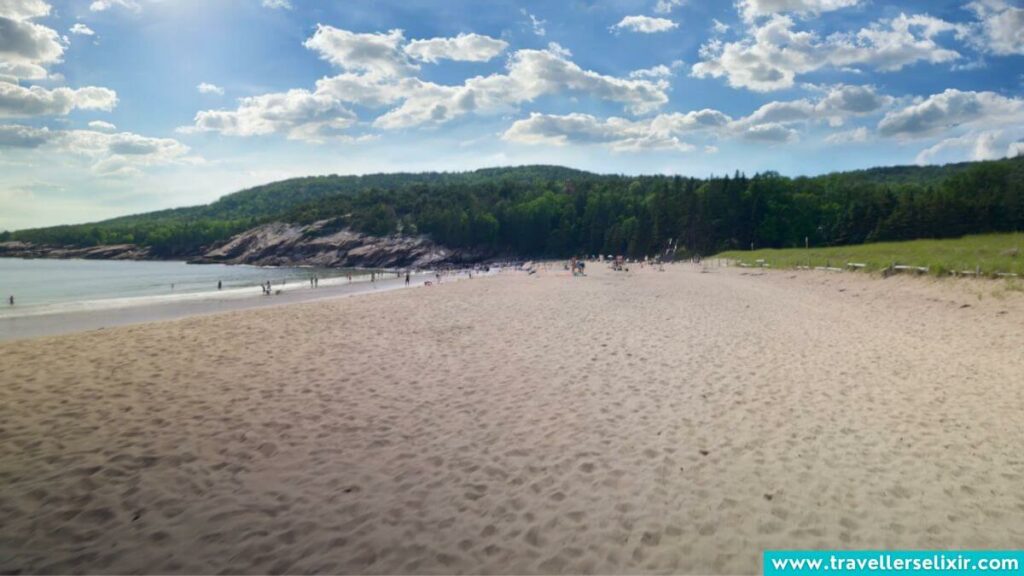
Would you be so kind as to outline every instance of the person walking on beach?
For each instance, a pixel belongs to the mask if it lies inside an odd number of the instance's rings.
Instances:
[[[410,283],[410,274],[408,270],[405,275],[405,284],[407,287]]]
[[[222,281],[219,280],[217,285],[217,289],[220,290],[222,289]]]

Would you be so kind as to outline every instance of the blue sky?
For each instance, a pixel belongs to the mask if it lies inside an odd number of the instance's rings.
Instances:
[[[233,0],[0,0],[0,230],[89,221],[123,214],[207,202],[240,188],[293,176],[391,171],[462,170],[499,165],[555,163],[601,172],[706,175],[771,170],[793,175],[893,164],[923,164],[1002,157],[1024,151],[1024,7],[1019,0],[919,0],[883,3],[876,0],[604,0],[548,2]]]

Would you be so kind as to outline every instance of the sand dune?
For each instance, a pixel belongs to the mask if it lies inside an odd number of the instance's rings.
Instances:
[[[0,572],[296,573],[333,572],[388,573],[756,573],[764,548],[1017,548],[1024,539],[1024,299],[1017,291],[992,295],[992,286],[844,275],[770,273],[678,266],[613,273],[595,265],[588,278],[572,278],[560,271],[504,276],[373,296],[316,302],[0,344]]]

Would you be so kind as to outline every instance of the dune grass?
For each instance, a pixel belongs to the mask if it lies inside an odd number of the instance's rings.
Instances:
[[[893,265],[927,267],[929,274],[939,276],[978,270],[982,275],[993,276],[1000,273],[1024,275],[1024,233],[1010,233],[967,236],[956,239],[906,241],[819,248],[768,249],[751,251],[727,251],[716,256],[755,266],[760,259],[773,268],[795,268],[800,266],[844,268],[849,263],[862,263],[868,271],[883,271]]]

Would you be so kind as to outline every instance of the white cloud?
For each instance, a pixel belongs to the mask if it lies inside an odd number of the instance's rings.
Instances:
[[[222,87],[210,83],[204,82],[197,85],[197,91],[202,94],[224,95],[225,91]]]
[[[111,111],[116,106],[118,97],[115,92],[106,88],[96,87],[88,87],[73,89],[63,87],[50,90],[38,86],[26,87],[8,83],[0,83],[0,118],[66,115],[76,109]]]
[[[104,121],[96,120],[88,123],[88,126],[94,130],[104,132],[112,132],[116,131],[116,127],[114,124]]]
[[[528,118],[516,121],[502,136],[506,140],[520,143],[557,145],[580,144],[603,144],[614,150],[662,149],[691,150],[693,146],[680,140],[686,138],[740,139],[764,143],[785,143],[799,141],[801,127],[813,122],[824,122],[830,125],[839,125],[847,118],[879,113],[894,100],[890,97],[877,94],[872,86],[832,86],[817,100],[804,99],[768,103],[745,117],[734,119],[719,111],[711,109],[681,113],[660,114],[645,120],[631,120],[616,118],[601,119],[585,114],[552,115],[532,113]],[[866,137],[866,129],[852,130],[849,137]],[[833,140],[838,143],[841,139],[837,136]]]
[[[944,133],[956,127],[979,128],[992,128],[1009,124],[1024,124],[1024,98],[1008,98],[992,92],[977,92],[948,89],[943,92],[929,97],[904,108],[887,114],[878,124],[878,131],[882,136],[906,139],[924,137]]]
[[[47,128],[36,128],[20,125],[0,125],[0,149],[7,148],[23,148],[28,149],[37,148],[51,141],[54,134]]]
[[[51,11],[51,6],[43,0],[0,0],[0,18],[6,18],[19,21],[48,16]]]
[[[937,45],[934,37],[945,32],[963,32],[959,26],[926,15],[901,16],[877,22],[852,34],[836,33],[822,40],[814,32],[794,30],[794,21],[789,16],[775,15],[750,26],[747,37],[736,42],[709,41],[699,50],[702,61],[692,67],[693,75],[699,77],[725,77],[730,85],[758,91],[769,91],[792,87],[796,76],[826,68],[866,67],[885,72],[896,71],[917,62],[944,63],[960,59],[960,53]]]
[[[650,68],[634,70],[629,73],[630,78],[646,78],[659,79],[668,78],[674,76],[675,70],[685,65],[680,59],[672,62],[671,66],[663,65],[657,65]]]
[[[9,69],[32,70],[33,77],[38,75],[38,70],[61,60],[64,52],[64,46],[59,36],[55,30],[29,21],[0,17],[0,61]]]
[[[1010,131],[996,130],[971,132],[959,137],[953,137],[944,139],[932,146],[921,151],[915,158],[915,162],[920,165],[970,160],[975,161],[999,159],[1010,156],[1016,156],[1021,143],[1014,140],[1024,136],[1024,132],[1020,128]]]
[[[498,56],[508,47],[508,43],[502,40],[479,34],[460,34],[453,38],[436,38],[410,41],[404,48],[405,53],[417,60],[433,63],[443,59],[462,61],[482,62],[490,60]]]
[[[675,8],[685,4],[685,0],[657,0],[657,1],[654,7],[654,12],[662,14],[667,14],[672,12]]]
[[[16,83],[20,80],[40,80],[45,79],[49,76],[46,68],[33,63],[24,63],[4,62],[0,61],[0,81],[6,81],[12,83]]]
[[[1017,154],[1016,144],[1024,138],[1024,98],[1003,96],[992,92],[979,92],[948,89],[923,99],[919,98],[909,105],[889,113],[878,123],[877,132],[880,136],[907,141],[929,139],[935,142],[917,154],[916,162],[924,164],[969,160],[986,160]]]
[[[978,0],[968,4],[967,8],[974,12],[979,21],[980,34],[971,34],[967,37],[982,49],[997,55],[1024,55],[1024,8],[1012,6],[1004,0]]]
[[[322,78],[316,82],[316,93],[330,96],[342,102],[350,103],[373,108],[377,108],[392,104],[402,99],[404,95],[412,93],[419,85],[419,80],[408,78],[397,79],[384,77],[374,74],[363,74],[346,73],[335,76]]]
[[[72,34],[79,35],[92,36],[96,33],[86,25],[80,22],[73,25],[68,31]]]
[[[287,92],[267,94],[253,97],[242,98],[237,110],[210,110],[197,113],[193,127],[181,130],[186,133],[195,132],[217,132],[233,136],[257,136],[283,132],[289,139],[319,141],[336,136],[354,123],[356,117],[336,99],[328,95],[312,93],[306,90],[294,89]]]
[[[545,27],[546,21],[539,18],[522,8],[520,12],[529,19],[530,25],[532,30],[535,35],[542,37],[546,35],[546,31]]]
[[[387,130],[441,124],[468,114],[491,114],[512,112],[522,104],[546,95],[575,93],[622,104],[627,111],[640,115],[655,111],[668,101],[668,84],[659,68],[626,79],[582,69],[571,60],[571,52],[553,43],[543,50],[517,50],[507,60],[505,73],[471,77],[458,85],[444,85],[422,80],[413,74],[418,68],[407,54],[427,61],[443,57],[466,59],[485,57],[506,45],[501,41],[476,35],[408,42],[399,29],[383,34],[355,33],[321,25],[304,45],[346,72],[320,79],[313,91],[301,89],[243,99],[237,109],[200,111],[192,126],[181,129],[185,132],[214,131],[241,137],[282,132],[292,138],[321,141],[356,123],[356,115],[344,105],[355,104],[369,108],[394,107],[373,119],[372,126]]]
[[[781,13],[798,13],[806,15],[813,15],[855,6],[860,3],[860,0],[740,0],[736,5],[744,19],[751,20],[758,17]]]
[[[669,19],[657,17],[652,17],[640,15],[633,15],[625,17],[611,28],[614,30],[625,30],[648,34],[668,31],[678,27],[678,24]]]
[[[617,151],[660,150],[692,151],[695,147],[679,138],[685,135],[705,131],[717,132],[725,128],[732,119],[717,110],[706,109],[684,113],[660,114],[649,119],[635,121],[614,117],[603,120],[587,114],[554,115],[533,113],[526,119],[516,121],[503,135],[504,140],[528,144],[545,144],[562,146],[572,144],[603,144]]]
[[[859,127],[854,129],[835,133],[830,135],[825,138],[826,143],[837,145],[866,142],[869,137],[869,131],[864,127]]]
[[[105,11],[115,7],[119,7],[138,12],[141,8],[136,0],[94,0],[89,7],[90,11],[99,12]]]
[[[460,86],[444,86],[426,82],[410,85],[403,104],[380,117],[374,122],[375,126],[390,129],[445,122],[473,111],[487,113],[506,111],[544,95],[571,92],[584,94],[603,100],[621,103],[632,113],[643,114],[655,111],[668,101],[666,82],[612,77],[583,69],[567,58],[572,55],[555,43],[544,50],[519,50],[511,56],[507,65],[507,73],[473,77]]]
[[[752,126],[741,133],[742,137],[748,140],[767,143],[779,143],[794,142],[800,139],[796,130],[779,123],[768,123]]]
[[[712,19],[712,32],[718,35],[725,34],[730,28],[730,26],[722,22],[717,19]]]
[[[304,43],[305,47],[319,53],[321,58],[347,71],[378,74],[384,76],[404,76],[418,71],[418,66],[411,63],[401,47],[405,40],[402,30],[394,29],[386,33],[357,33],[320,24],[313,36]]]
[[[17,125],[0,125],[0,149],[43,149],[49,160],[54,152],[87,158],[92,163],[92,172],[105,176],[121,176],[135,173],[146,167],[183,163],[194,163],[202,160],[189,156],[190,148],[173,139],[147,137],[127,132],[113,133],[104,126],[104,130],[54,130]]]
[[[569,144],[598,144],[607,145],[612,149],[618,151],[634,151],[655,149],[685,151],[693,150],[693,146],[681,141],[668,130],[655,129],[652,125],[653,121],[642,121],[636,122],[621,118],[614,117],[603,120],[587,114],[552,115],[536,113],[532,113],[529,118],[517,121],[503,134],[503,139],[510,141],[529,144],[545,144],[561,146]]]
[[[262,0],[262,6],[267,8],[276,9],[286,9],[291,10],[293,7],[289,0]]]

